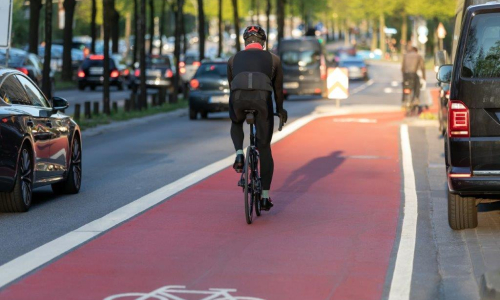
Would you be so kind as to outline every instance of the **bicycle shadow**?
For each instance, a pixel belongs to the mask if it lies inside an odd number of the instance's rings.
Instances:
[[[316,182],[333,173],[346,159],[346,158],[342,156],[343,151],[335,151],[326,156],[313,159],[306,164],[292,172],[285,180],[285,183],[279,189],[274,192],[281,193],[284,201],[279,201],[275,211],[279,213],[281,209],[294,202],[310,191],[310,189]]]

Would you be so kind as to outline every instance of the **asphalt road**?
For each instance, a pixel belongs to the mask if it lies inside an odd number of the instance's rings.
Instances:
[[[0,266],[9,261],[92,221],[194,171],[206,166],[233,153],[229,132],[230,123],[226,114],[214,114],[207,120],[189,121],[185,110],[146,122],[134,123],[84,136],[83,185],[80,194],[69,196],[54,196],[48,187],[36,190],[32,209],[26,214],[0,214]],[[484,272],[500,268],[498,260],[500,239],[498,205],[481,205],[478,229],[457,232],[453,231],[447,225],[445,190],[446,186],[441,138],[438,133],[436,121],[425,121],[412,118],[406,119],[400,118],[383,124],[391,125],[408,124],[418,203],[418,213],[413,265],[409,270],[412,274],[410,299],[479,299],[479,283]],[[354,82],[351,86],[351,98],[342,102],[342,107],[355,109],[380,107],[394,110],[401,104],[397,84],[400,80],[399,65],[390,63],[374,63],[368,68],[373,80],[368,82]],[[332,109],[333,101],[324,99],[311,99],[307,97],[295,97],[285,103],[291,122],[314,111]],[[400,239],[396,238],[387,268],[382,298],[386,299],[389,295]],[[402,224],[402,212],[405,202],[403,183],[393,180],[386,183],[388,188],[399,187],[402,197],[398,225],[391,229],[399,236]],[[353,182],[367,175],[367,171],[361,165],[347,172]],[[352,134],[347,125],[345,131],[336,134],[343,143],[351,142]],[[344,232],[345,243],[356,241],[360,234],[350,235],[347,227]],[[366,264],[361,264],[354,274],[376,267],[369,261],[363,260]],[[99,97],[100,93],[85,92],[80,96],[74,95],[77,102],[87,94]],[[346,208],[355,218],[355,207]],[[378,251],[376,243],[367,249]],[[378,126],[376,134],[383,134]],[[353,289],[363,286],[361,281]],[[356,191],[348,191],[347,197]]]

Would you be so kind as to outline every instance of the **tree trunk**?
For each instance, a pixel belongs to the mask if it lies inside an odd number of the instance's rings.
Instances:
[[[268,35],[269,36],[270,27],[270,23],[271,5],[271,0],[267,0],[266,11],[266,32]],[[269,44],[268,40],[270,39],[266,39],[266,49],[269,50]]]
[[[116,8],[115,4],[115,0],[112,1],[111,14],[112,22],[113,26],[110,26],[110,30],[112,41],[112,53],[119,53],[119,44],[120,28],[119,23],[120,19],[120,15]]]
[[[165,35],[165,31],[166,13],[166,8],[167,0],[163,0],[162,3],[161,9],[160,24],[159,31],[160,45],[159,54],[162,55],[163,51],[163,36]]]
[[[150,37],[149,44],[149,52],[150,56],[153,52],[154,44],[154,33],[155,27],[154,20],[155,16],[154,5],[154,0],[150,0],[149,2],[150,12],[150,16],[149,33]]]
[[[97,16],[97,5],[96,1],[98,0],[92,0],[91,19],[91,28],[90,30],[92,42],[91,40],[91,47],[90,51],[91,53],[95,53],[96,51],[96,47],[95,47],[97,36],[96,20]]]
[[[218,57],[222,57],[223,49],[223,25],[222,4],[222,0],[219,0],[218,3],[219,4],[218,9]]]
[[[53,8],[50,2],[45,8],[45,48],[43,70],[42,89],[47,98],[50,99],[52,98],[51,81],[50,75],[51,71],[51,57],[52,35],[52,14]]]
[[[276,5],[276,9],[278,33],[277,39],[278,43],[284,38],[285,14],[284,2],[284,0],[277,0]]]
[[[375,27],[376,21],[372,22],[372,32],[371,47],[371,51],[373,51],[377,49],[378,41],[378,34],[376,26]]]
[[[188,47],[187,37],[186,32],[186,28],[185,15],[183,12],[181,15],[181,26],[182,44],[182,48],[181,46],[182,51],[181,53],[185,55],[186,52]]]
[[[345,46],[349,46],[350,44],[350,35],[349,22],[350,21],[346,20],[344,26],[344,44]]]
[[[31,53],[38,54],[39,34],[38,30],[39,30],[40,15],[40,11],[42,6],[41,0],[30,0],[30,6],[29,41],[29,52]]]
[[[63,38],[63,52],[62,79],[65,81],[72,81],[73,77],[72,60],[71,51],[72,47],[73,33],[73,23],[74,15],[76,4],[76,0],[65,0],[64,2],[65,18]]]
[[[382,51],[383,55],[385,55],[386,51],[386,47],[385,28],[385,17],[383,13],[380,13],[379,18],[379,38],[380,48]]]
[[[110,55],[109,46],[111,30],[111,26],[112,18],[114,11],[114,0],[103,0],[103,23],[104,29],[103,40],[104,46],[103,53],[104,51],[103,72],[104,76],[103,87],[103,110],[105,114],[110,115],[110,83],[109,79],[110,69]]]
[[[407,45],[407,37],[408,27],[407,18],[408,18],[405,12],[403,12],[402,17],[401,37],[400,48],[401,46],[401,53],[404,54],[406,53]]]
[[[140,0],[140,7],[139,30],[139,37],[140,59],[140,89],[139,108],[141,109],[146,106],[147,102],[146,73],[146,42],[145,38],[146,32],[146,0]]]
[[[294,23],[293,19],[294,13],[293,9],[293,5],[292,1],[294,0],[290,0],[288,1],[289,13],[290,17],[289,15],[290,35],[291,35],[293,31],[294,27]]]
[[[238,0],[232,0],[233,12],[233,16],[234,28],[236,36],[235,43],[237,52],[239,52],[241,49],[239,34],[240,34],[239,18],[238,7]]]
[[[180,64],[181,44],[181,40],[182,20],[184,0],[176,0],[177,3],[175,11],[175,31],[174,33],[175,39],[174,56],[176,68],[176,71],[174,79],[174,84],[172,102],[177,104],[178,98],[177,87],[179,86],[180,78],[180,74],[178,70],[180,69],[179,62]]]
[[[139,13],[138,0],[134,0],[134,40],[133,59],[133,66],[137,62],[139,45],[139,39],[140,41],[139,35],[140,33],[139,28],[140,18]]]
[[[125,16],[126,21],[125,24],[125,40],[126,50],[124,56],[127,57],[129,56],[130,45],[131,27],[131,16],[130,12],[127,12]]]
[[[199,44],[199,51],[200,61],[204,59],[205,51],[205,17],[204,13],[203,0],[198,0],[198,24]]]

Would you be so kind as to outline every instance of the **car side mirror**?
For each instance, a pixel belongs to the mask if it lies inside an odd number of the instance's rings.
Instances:
[[[441,83],[449,83],[451,82],[451,78],[453,67],[453,65],[442,65],[439,69],[437,75],[437,80]]]
[[[70,106],[67,100],[63,98],[57,97],[53,97],[52,99],[53,111],[55,112],[59,111],[63,111]]]

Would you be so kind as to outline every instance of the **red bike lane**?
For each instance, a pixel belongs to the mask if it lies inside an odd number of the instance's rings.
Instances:
[[[175,298],[165,296],[170,288],[157,289],[167,286],[186,286],[178,290],[206,291],[212,288],[228,288],[237,290],[229,293],[233,296],[255,297],[250,299],[379,299],[382,295],[392,249],[395,242],[401,194],[401,180],[399,156],[399,122],[402,118],[402,113],[386,113],[328,117],[314,120],[273,146],[276,167],[272,191],[275,207],[254,220],[253,225],[246,225],[245,220],[242,190],[235,185],[239,178],[232,169],[226,169],[187,189],[168,200],[91,241],[0,291],[0,299],[101,299],[123,293],[152,293],[140,299],[205,299],[194,292],[190,294],[181,293]],[[138,294],[115,299],[139,299]]]

